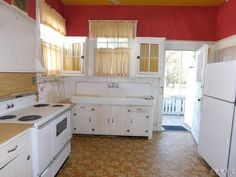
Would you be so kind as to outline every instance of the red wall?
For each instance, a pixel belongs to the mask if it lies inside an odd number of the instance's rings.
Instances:
[[[137,35],[142,36],[167,37],[167,39],[186,40],[215,40],[215,32],[216,20],[218,8],[216,7],[162,7],[158,6],[154,7],[146,6],[143,7],[139,6],[98,6],[64,6],[64,15],[66,19],[67,31],[68,36],[88,36],[88,20],[92,20],[96,19],[103,20],[117,19],[138,20],[138,24]]]
[[[33,18],[34,20],[36,17],[36,1],[34,0],[29,0],[28,3],[29,3],[28,6],[28,12],[29,16]],[[4,0],[7,2],[10,4],[11,4],[12,0]]]
[[[226,37],[228,37],[232,35],[236,34],[236,0],[228,0],[230,1],[219,7],[219,8],[217,20],[216,27],[216,40],[222,39]]]

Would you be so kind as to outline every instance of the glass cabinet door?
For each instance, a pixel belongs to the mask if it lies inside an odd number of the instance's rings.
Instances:
[[[64,43],[63,54],[63,70],[66,71],[75,71],[81,73],[83,73],[83,63],[82,48],[81,43],[73,43],[67,44],[69,43],[65,44]]]
[[[140,53],[139,60],[139,73],[155,73],[159,72],[159,48],[160,50],[159,44],[141,43],[140,46],[140,50],[139,48]]]

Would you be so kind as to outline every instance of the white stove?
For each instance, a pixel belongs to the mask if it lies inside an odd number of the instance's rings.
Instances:
[[[11,100],[0,102],[0,123],[15,123],[32,124],[32,138],[33,146],[32,150],[33,152],[33,177],[54,177],[66,159],[69,155],[70,151],[70,104],[48,103],[40,103],[36,102],[36,95],[18,98]]]
[[[30,105],[29,105],[25,107],[22,107],[13,111],[8,112],[4,114],[0,115],[0,123],[18,123],[31,124],[35,127],[39,126],[56,116],[62,112],[68,109],[69,109],[70,106],[66,104],[57,104],[59,103],[51,104],[47,104],[43,103],[37,104],[38,103]],[[44,105],[46,106],[38,107],[37,105]],[[30,116],[28,118],[28,120],[26,116]]]

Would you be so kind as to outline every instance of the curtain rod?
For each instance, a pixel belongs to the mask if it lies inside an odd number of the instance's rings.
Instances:
[[[131,21],[138,22],[138,20],[88,20],[89,22],[92,21]]]

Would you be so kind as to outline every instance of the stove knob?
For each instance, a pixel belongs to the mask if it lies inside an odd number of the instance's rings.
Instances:
[[[14,104],[11,104],[11,108],[15,107],[14,106]]]
[[[11,107],[11,105],[7,104],[6,109],[10,109]]]

